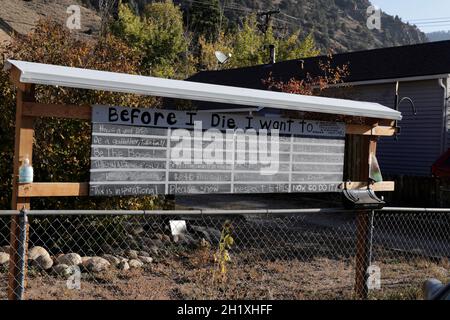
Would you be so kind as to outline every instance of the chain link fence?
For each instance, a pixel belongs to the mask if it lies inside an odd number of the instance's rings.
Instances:
[[[22,278],[26,285],[24,299],[354,299],[355,280],[357,219],[355,212],[338,210],[299,210],[298,212],[245,214],[230,211],[226,214],[194,212],[183,212],[178,214],[143,212],[111,212],[76,214],[69,212],[29,212],[27,228],[22,217],[14,216],[12,227],[18,226],[18,236],[27,234],[28,246],[26,257],[20,246],[16,252],[10,249],[11,216],[5,213],[0,216],[0,299],[7,299],[8,287],[20,288]],[[374,212],[369,277],[369,299],[421,299],[421,285],[426,279],[433,277],[445,282],[450,281],[450,210],[388,209]],[[17,276],[8,283],[8,270],[12,267],[28,270],[22,277]],[[173,235],[172,226],[183,226],[185,220],[186,230],[179,235]]]

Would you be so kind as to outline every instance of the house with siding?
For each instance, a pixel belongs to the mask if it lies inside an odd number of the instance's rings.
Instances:
[[[342,83],[327,89],[326,95],[357,100],[375,102],[394,108],[395,104],[396,84],[398,83],[399,98],[408,97],[412,100],[417,111],[415,115],[409,101],[404,101],[397,107],[404,117],[399,123],[401,130],[397,138],[381,138],[378,147],[378,160],[383,173],[392,175],[431,176],[431,165],[450,147],[449,118],[448,106],[450,79],[450,41],[437,42],[354,52],[333,55],[331,61],[332,66],[348,65],[349,74]],[[271,77],[278,81],[287,81],[293,78],[304,79],[307,75],[316,76],[324,75],[318,62],[326,62],[330,57],[323,56],[311,58],[300,59],[236,69],[200,72],[186,80],[266,90],[267,86],[263,80]]]

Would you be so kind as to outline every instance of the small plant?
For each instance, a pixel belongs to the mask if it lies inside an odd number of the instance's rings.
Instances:
[[[218,280],[223,283],[226,279],[227,273],[227,264],[231,262],[229,251],[234,243],[234,240],[231,234],[232,226],[231,222],[228,219],[224,224],[221,233],[218,250],[214,255],[214,264],[213,281]]]

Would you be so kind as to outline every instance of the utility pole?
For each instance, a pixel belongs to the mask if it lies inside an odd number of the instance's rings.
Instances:
[[[260,30],[265,34],[267,31],[270,24],[272,15],[281,13],[279,9],[275,10],[265,11],[257,13],[257,16],[265,18],[263,23],[259,25]]]
[[[224,16],[224,12],[226,5],[227,0],[223,0],[223,3],[221,7],[220,6],[220,2],[219,0],[220,14],[220,18],[218,32],[218,39],[222,30],[222,24]]]
[[[100,31],[101,36],[105,36],[108,31],[108,27],[111,17],[115,19],[119,18],[118,17],[119,5],[119,1],[117,0],[99,0],[98,4],[99,8],[99,12],[101,20]]]
[[[264,17],[264,22],[261,24],[259,26],[260,31],[265,35],[270,25],[272,15],[279,14],[280,10],[278,8],[277,10],[273,10],[256,13],[260,17]],[[268,48],[269,50],[269,64],[273,64],[276,62],[275,55],[275,51],[276,49],[274,44],[267,44],[269,45],[264,45],[264,49]]]

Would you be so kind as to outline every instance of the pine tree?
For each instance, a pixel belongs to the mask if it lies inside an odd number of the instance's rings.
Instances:
[[[219,0],[197,0],[193,1],[188,13],[189,28],[197,37],[204,36],[206,40],[211,41],[215,41],[218,37],[221,24],[224,25],[223,21],[220,20],[224,19],[221,10]]]
[[[135,15],[133,10],[127,5],[120,5],[119,14],[119,18],[112,28],[114,34],[125,41],[129,46],[137,50],[142,56],[142,73],[149,75],[167,77],[180,77],[183,76],[176,71],[186,64],[188,45],[188,41],[184,33],[182,13],[179,7],[174,5],[170,0],[163,2],[156,2],[148,4],[145,8],[141,16]]]

